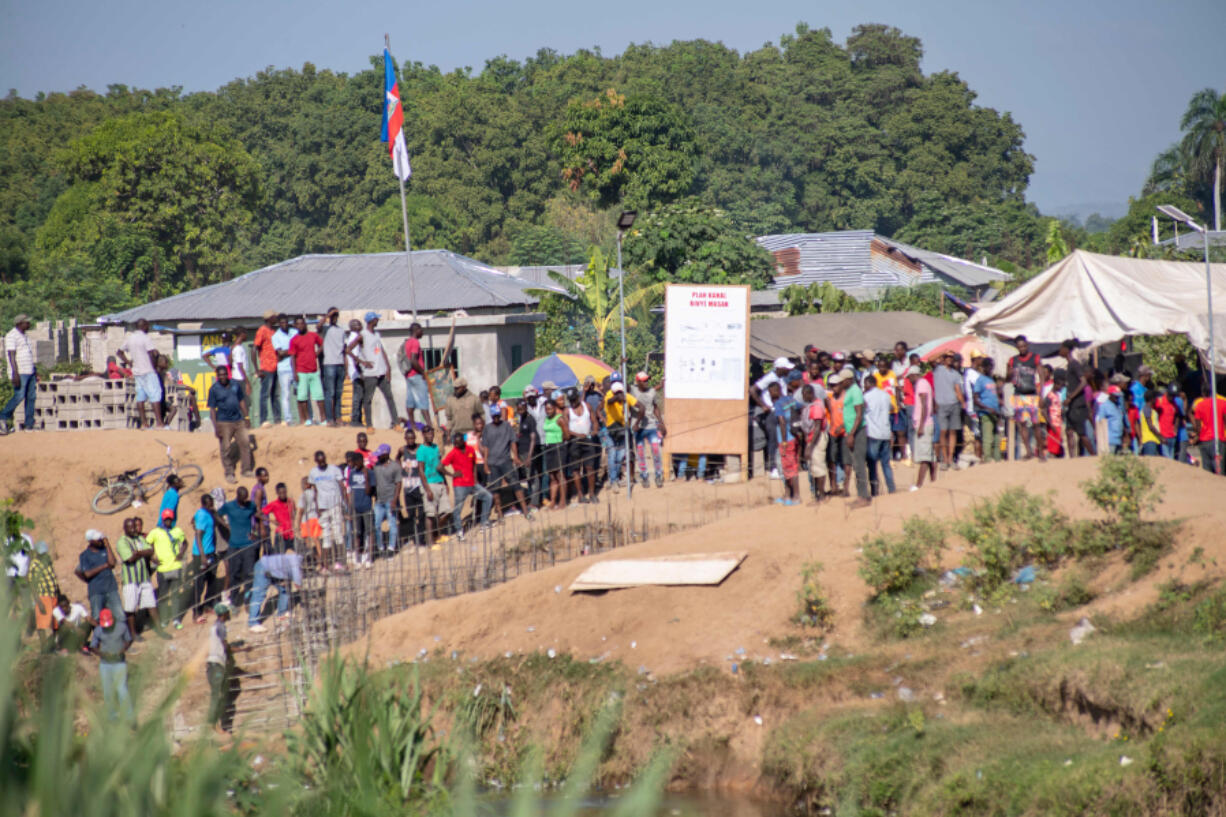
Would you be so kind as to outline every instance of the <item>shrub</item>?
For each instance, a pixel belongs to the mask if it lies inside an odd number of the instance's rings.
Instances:
[[[1213,639],[1220,639],[1226,637],[1226,588],[1222,588],[1200,601],[1193,610],[1193,631]]]
[[[802,566],[801,576],[803,584],[797,594],[797,598],[799,609],[793,621],[804,626],[830,628],[833,622],[833,611],[825,592],[818,581],[818,577],[823,569],[821,562],[809,562]]]
[[[918,517],[912,517],[904,521],[902,534],[884,535],[866,539],[862,544],[859,573],[876,595],[901,593],[911,587],[917,573],[924,569],[934,569],[939,566],[939,558],[945,546],[946,529],[940,523]]]
[[[978,590],[989,592],[1009,581],[1014,569],[1033,561],[1050,566],[1056,564],[1069,550],[1072,539],[1072,532],[1067,517],[1052,506],[1049,498],[1031,494],[1018,486],[1007,489],[994,499],[976,502],[967,516],[956,523],[955,529],[970,545],[969,559],[976,572],[971,584]]]
[[[1096,478],[1082,482],[1081,487],[1090,502],[1106,514],[1113,524],[1126,530],[1134,528],[1140,523],[1142,512],[1153,512],[1163,495],[1163,487],[1157,484],[1153,471],[1143,458],[1130,455],[1112,455],[1100,459],[1099,472]]]
[[[1047,582],[1036,584],[1030,595],[1040,609],[1053,613],[1086,605],[1095,598],[1095,594],[1087,587],[1083,576],[1078,573],[1071,573],[1057,586]]]
[[[912,597],[886,594],[878,597],[870,607],[870,621],[881,631],[894,638],[901,639],[909,638],[924,629],[920,619],[927,611],[921,600]]]

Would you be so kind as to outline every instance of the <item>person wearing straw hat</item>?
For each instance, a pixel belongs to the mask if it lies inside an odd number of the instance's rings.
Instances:
[[[0,412],[0,434],[10,433],[13,429],[11,425],[18,405],[24,405],[23,430],[32,430],[34,425],[34,413],[37,377],[32,346],[27,334],[31,324],[30,316],[19,313],[14,319],[12,328],[4,337],[5,356],[8,367],[8,377],[10,382],[16,385],[12,397]]]

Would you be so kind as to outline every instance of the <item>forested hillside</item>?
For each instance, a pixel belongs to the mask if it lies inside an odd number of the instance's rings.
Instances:
[[[560,263],[586,260],[590,246],[610,244],[612,216],[621,206],[698,216],[737,237],[780,231],[870,228],[929,248],[1028,267],[1044,263],[1044,226],[1024,195],[1034,159],[1024,151],[1022,126],[1005,113],[975,105],[975,93],[955,74],[920,71],[921,43],[895,29],[870,24],[856,28],[845,44],[834,43],[829,30],[805,28],[746,54],[706,41],[633,46],[617,57],[582,51],[566,57],[545,49],[523,63],[497,56],[478,71],[445,72],[413,62],[402,64],[400,86],[413,165],[409,202],[414,246],[450,248],[492,263]],[[352,76],[319,69],[271,70],[205,94],[111,86],[105,93],[81,90],[0,101],[0,268],[6,312],[85,315],[215,281],[302,253],[394,250],[401,246],[398,190],[380,136],[382,64],[372,59],[372,68]],[[645,262],[668,255],[667,236],[638,234],[627,241],[628,257]],[[633,241],[652,243],[634,253]]]

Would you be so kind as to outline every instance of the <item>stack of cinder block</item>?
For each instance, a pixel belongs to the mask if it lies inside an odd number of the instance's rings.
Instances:
[[[140,428],[140,418],[134,381],[92,377],[81,380],[59,379],[38,382],[35,408],[35,428],[41,430],[76,430]],[[167,405],[176,409],[174,416],[169,424],[172,430],[190,431],[190,411],[191,392],[183,385],[172,386]]]

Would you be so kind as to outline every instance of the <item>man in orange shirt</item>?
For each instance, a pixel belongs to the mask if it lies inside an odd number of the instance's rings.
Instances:
[[[277,314],[276,310],[267,310],[263,316],[263,323],[256,332],[253,345],[257,353],[260,384],[260,417],[263,428],[281,422],[280,405],[278,401],[277,354],[272,342]],[[270,404],[272,418],[270,421]]]

